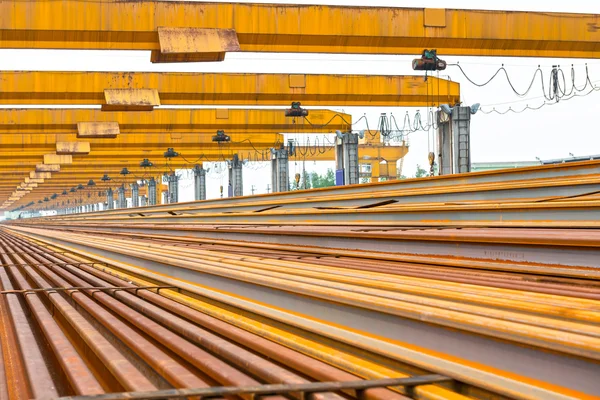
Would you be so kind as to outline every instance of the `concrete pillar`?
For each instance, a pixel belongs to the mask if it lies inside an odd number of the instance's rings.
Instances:
[[[336,186],[359,184],[359,174],[358,149],[359,138],[358,134],[350,133],[343,133],[341,139],[339,136],[336,140]]]
[[[126,208],[127,202],[126,204],[125,194],[125,190],[124,186],[122,186],[117,189],[117,208],[121,209],[122,208]]]
[[[132,202],[132,207],[139,207],[139,185],[135,182],[131,184]]]
[[[148,183],[148,203],[151,207],[152,206],[157,204],[157,186],[156,181],[154,178],[150,178],[149,182]]]
[[[471,172],[470,137],[470,129],[471,107],[454,106],[451,115],[448,115],[442,111],[437,111],[438,124],[437,137],[439,174],[444,175]]]
[[[239,159],[237,153],[229,163],[229,184],[230,186],[228,195],[231,197],[243,196],[243,184],[242,163]]]
[[[114,209],[114,196],[113,191],[110,187],[106,192],[106,196],[107,210],[111,210]]]
[[[168,195],[167,202],[170,204],[174,203],[178,203],[178,182],[179,178],[175,173],[174,171],[167,176],[168,188]]]
[[[193,168],[194,174],[194,182],[195,200],[206,200],[206,171],[201,165],[197,165]]]
[[[289,154],[287,149],[283,148],[279,149],[271,149],[272,182],[272,187],[273,193],[280,192],[285,192],[289,191]]]

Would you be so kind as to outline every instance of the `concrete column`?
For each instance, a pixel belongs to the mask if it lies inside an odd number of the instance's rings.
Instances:
[[[139,207],[139,185],[136,183],[138,182],[135,182],[131,184],[132,202],[132,207]]]
[[[148,202],[150,206],[156,205],[157,203],[157,186],[156,182],[154,178],[150,178],[149,182],[148,183]]]
[[[471,172],[470,137],[470,129],[471,107],[454,106],[451,115],[448,115],[442,111],[437,111],[438,124],[437,137],[439,174],[444,175]]]
[[[336,186],[359,184],[359,174],[358,149],[359,138],[358,134],[350,133],[343,133],[341,138],[336,138]]]
[[[193,170],[194,172],[194,180],[195,200],[206,200],[206,170],[200,165],[196,165]]]
[[[174,203],[178,203],[178,182],[179,178],[175,173],[174,171],[167,176],[168,190],[168,195],[167,202],[170,204]]]
[[[114,196],[113,191],[110,187],[106,192],[106,198],[107,206],[107,210],[111,210],[114,209]]]
[[[229,163],[229,186],[230,184],[229,196],[232,197],[243,196],[243,184],[242,163],[239,159],[237,153]]]
[[[273,193],[278,192],[284,192],[289,191],[289,154],[287,149],[283,148],[279,149],[271,149],[272,180],[272,187]]]
[[[124,186],[122,186],[117,189],[117,208],[121,209],[122,208],[126,208],[125,190]]]

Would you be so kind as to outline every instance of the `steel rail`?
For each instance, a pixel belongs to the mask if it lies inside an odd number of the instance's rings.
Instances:
[[[341,197],[347,195],[373,195],[385,191],[396,191],[400,193],[414,189],[435,190],[436,187],[456,188],[464,185],[485,184],[491,184],[505,182],[521,182],[525,184],[529,181],[545,179],[549,180],[570,177],[573,182],[586,176],[596,176],[600,174],[600,162],[596,161],[581,162],[552,165],[545,165],[496,171],[490,171],[432,177],[426,178],[393,181],[347,186],[277,193],[262,195],[221,199],[215,199],[198,202],[189,203],[189,207],[199,206],[216,207],[236,206],[240,207],[245,203],[252,204],[258,202],[274,203],[281,200],[285,203],[295,202],[308,196],[314,199],[331,195]],[[177,204],[173,205],[148,206],[143,208],[145,212],[177,210],[188,205]],[[118,210],[98,212],[94,215],[118,213]]]
[[[117,235],[129,233],[138,236],[151,233],[153,237],[177,237],[183,241],[218,241],[228,243],[242,242],[252,243],[256,246],[281,246],[292,249],[299,246],[313,249],[321,254],[358,255],[362,257],[384,259],[431,264],[443,264],[455,267],[527,272],[534,274],[558,275],[592,279],[600,277],[598,269],[598,230],[577,228],[543,229],[528,230],[523,228],[480,228],[466,229],[453,226],[437,229],[396,226],[385,227],[371,226],[341,226],[331,227],[244,225],[214,225],[96,224],[90,225],[82,223],[57,224],[49,222],[42,225],[47,229],[107,232]]]
[[[374,392],[366,398],[379,399],[388,399],[395,398],[392,393],[382,394],[378,394],[378,392]],[[32,253],[31,252],[32,256],[28,257],[24,256],[27,261],[31,262],[31,261],[35,262],[37,260],[38,265],[43,259],[43,257],[41,258]],[[48,278],[53,277],[54,280],[58,279],[51,274],[55,273],[59,273],[61,271],[56,270],[53,272],[43,272],[44,276]],[[9,241],[13,246],[16,246],[16,249],[25,250],[25,247],[21,247],[21,245],[17,245],[12,239],[4,239]],[[115,290],[110,291],[113,295],[122,296],[117,294],[123,291]],[[342,375],[345,380],[351,380],[357,378],[351,378],[351,374],[346,377]],[[52,265],[47,265],[50,270],[56,269]],[[246,365],[245,368],[257,368],[252,366],[253,364],[249,365],[251,366]],[[143,308],[147,313],[149,309],[147,306],[144,306]],[[53,255],[55,256],[47,256],[51,258],[57,256],[63,256],[58,254]],[[94,294],[94,299],[98,299],[98,294]],[[64,271],[60,274],[68,278],[68,275],[64,275]],[[44,268],[38,268],[41,272],[44,271]],[[273,366],[270,367],[271,373],[273,373]],[[59,269],[63,269],[66,267],[64,265]],[[321,394],[316,397],[321,399]],[[334,398],[330,396],[328,397],[322,397],[325,398]],[[368,393],[373,391],[371,390],[366,392]],[[238,353],[242,350],[238,349]],[[399,400],[402,397],[398,397]]]
[[[110,217],[145,217],[154,215],[193,214],[201,213],[207,210],[223,212],[263,212],[270,208],[284,209],[297,208],[333,209],[354,208],[375,208],[395,204],[449,204],[468,201],[469,203],[478,204],[518,201],[523,203],[530,202],[558,201],[577,197],[582,200],[592,200],[592,195],[600,193],[599,175],[578,177],[575,181],[572,177],[522,181],[475,184],[456,185],[428,188],[381,190],[368,193],[310,196],[309,192],[305,198],[296,199],[292,202],[285,199],[258,198],[253,202],[230,202],[216,203],[205,201],[155,207],[146,207],[134,210],[120,209],[84,215],[75,214],[58,216],[52,220],[67,220],[72,221],[81,220],[106,219]]]
[[[416,298],[394,294],[399,288],[396,284],[390,288],[395,292],[379,291],[382,283],[376,284],[377,289],[369,289],[359,286],[334,283],[335,279],[329,274],[310,274],[311,278],[302,278],[297,275],[299,271],[295,269],[284,270],[278,273],[268,273],[263,265],[243,263],[222,262],[218,257],[216,262],[204,259],[196,252],[186,255],[184,249],[169,250],[167,246],[136,246],[135,241],[127,240],[102,239],[102,243],[88,240],[83,236],[71,234],[72,240],[80,244],[104,250],[117,249],[117,253],[135,257],[143,260],[164,263],[205,273],[306,295],[410,318],[425,319],[433,323],[517,341],[588,357],[600,359],[600,339],[595,339],[587,335],[600,338],[600,331],[594,334],[594,329],[592,325],[585,327],[575,324],[571,327],[563,320],[554,321],[539,319],[536,323],[530,316],[523,319],[517,315],[510,315],[505,312],[496,313],[493,309],[470,306],[459,306],[439,300],[430,301],[425,298]],[[590,322],[600,323],[600,313],[592,313]],[[471,320],[460,314],[462,312],[478,316],[478,320]],[[530,325],[526,335],[518,334],[523,331],[522,322]],[[556,329],[562,333],[552,333],[548,328]],[[524,310],[531,306],[521,305]],[[577,315],[571,310],[572,318]],[[586,336],[579,336],[584,331]],[[494,304],[491,298],[489,305]],[[560,314],[564,315],[564,309]]]
[[[111,261],[110,261],[113,264],[119,265],[119,268],[127,268],[127,265],[131,265],[129,263],[125,264],[119,262]],[[94,256],[94,260],[104,262],[109,262],[108,258],[102,257]],[[235,319],[230,319],[229,321],[233,322],[238,320],[239,316],[239,315],[235,314],[238,316],[233,316],[231,317]],[[220,312],[216,314],[211,314],[219,317],[217,318],[223,318],[222,311],[218,311]],[[66,247],[72,250],[74,250],[78,253],[81,253],[81,250],[76,250],[72,247]],[[168,278],[163,277],[165,276],[160,276],[159,280],[168,280]],[[169,296],[169,294],[166,294],[170,291],[166,291],[161,294]],[[195,286],[193,290],[197,291],[200,289],[199,288]],[[128,275],[126,279],[132,279],[132,277]],[[38,238],[34,240],[40,240],[44,241],[44,239],[43,239]],[[122,276],[122,272],[118,272],[117,274]],[[190,290],[189,286],[185,286],[187,290]],[[363,336],[361,340],[365,340],[368,342]],[[207,309],[203,309],[204,312],[207,312]],[[79,259],[78,261],[84,261],[83,259]],[[47,244],[51,244],[51,242],[46,242]],[[378,346],[382,346],[381,342]],[[210,296],[214,296],[215,294],[214,293]],[[59,245],[63,248],[65,247],[61,245]],[[175,294],[174,294],[174,296],[180,296]],[[331,330],[331,327],[327,328]],[[338,338],[339,340],[339,336],[337,336]],[[156,276],[159,277],[159,275]],[[90,260],[85,260],[88,261]],[[150,272],[145,272],[148,273]]]

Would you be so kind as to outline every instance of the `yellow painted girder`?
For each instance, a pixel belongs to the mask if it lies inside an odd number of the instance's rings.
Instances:
[[[108,151],[93,151],[88,155],[76,155],[72,157],[73,164],[61,166],[61,172],[74,168],[74,164],[78,164],[98,169],[108,165],[118,165],[130,167],[136,167],[143,158],[147,158],[157,166],[165,165],[166,160],[163,156],[164,149],[153,149],[147,152],[136,150],[124,150],[120,152]],[[248,159],[252,161],[262,161],[262,154],[258,154],[253,150],[241,151],[235,148],[227,148],[225,145],[222,149],[204,147],[190,150],[189,154],[185,154],[186,160],[179,157],[171,159],[171,165],[186,165],[194,162],[211,161],[222,161],[237,154],[243,159]],[[407,146],[390,146],[380,147],[368,145],[359,145],[359,159],[369,160],[374,159],[400,159],[407,153]],[[9,168],[13,167],[35,166],[39,161],[39,152],[11,152],[4,156],[0,152],[0,168],[5,167]],[[311,161],[330,161],[335,160],[334,147],[322,148],[298,146],[296,150],[296,155],[290,158]],[[265,161],[269,160],[269,153],[265,151]]]
[[[352,53],[377,54],[418,54],[425,48],[437,48],[440,54],[489,56],[600,58],[600,17],[596,14],[579,14],[536,12],[519,12],[412,8],[319,6],[291,5],[148,1],[84,1],[66,0],[57,2],[9,0],[0,2],[0,48],[152,50],[161,55],[157,28],[214,28],[222,30],[233,29],[237,40],[232,46],[219,46],[218,41],[212,40],[222,51],[237,50],[251,52]],[[184,47],[195,37],[182,35],[163,44],[163,54],[171,47]],[[186,61],[176,57],[170,61]],[[207,56],[207,60],[221,59]]]
[[[198,133],[186,134],[123,134],[111,139],[80,139],[71,134],[7,134],[0,132],[0,154],[25,151],[55,152],[57,143],[80,143],[89,143],[91,151],[100,150],[139,149],[140,153],[147,149],[157,148],[166,150],[169,146],[178,149],[191,147],[196,148],[200,145],[211,147],[217,147],[218,143],[212,141],[212,136]],[[284,137],[280,134],[257,134],[228,134],[232,141],[227,144],[233,148],[238,147],[242,149],[252,148],[251,144],[256,148],[268,148],[276,144],[283,143]]]
[[[148,142],[143,141],[144,135],[133,135],[129,138],[106,139],[102,142],[92,144],[89,155],[99,155],[131,156],[148,158],[143,155],[162,157],[164,152],[171,147],[185,156],[199,154],[225,154],[234,151],[244,152],[257,150],[263,152],[274,146],[278,146],[284,143],[283,135],[271,134],[260,137],[256,141],[251,136],[242,141],[219,144],[206,139],[195,142],[191,140],[177,138],[173,140],[167,135],[161,140],[161,135],[148,135]],[[26,159],[50,153],[56,152],[56,143],[40,144],[36,143],[39,138],[34,137],[30,138],[14,135],[12,143],[6,144],[0,144],[0,161],[4,159]],[[74,154],[74,157],[86,157],[86,154]],[[3,137],[0,142],[10,140]],[[193,139],[195,135],[191,135],[190,139]]]
[[[460,91],[458,83],[431,77],[426,82],[422,76],[331,75],[246,74],[190,73],[160,73],[75,72],[5,71],[0,73],[0,104],[45,104],[102,105],[106,104],[104,89],[129,89],[156,88],[162,105],[261,105],[265,106],[288,105],[293,101],[300,101],[305,106],[424,106],[445,103],[454,104],[460,101]]]
[[[284,109],[176,109],[160,108],[150,112],[137,112],[133,111],[121,112],[102,111],[98,109],[0,109],[0,140],[11,140],[3,138],[7,134],[44,134],[77,135],[77,122],[118,122],[121,134],[168,134],[175,133],[182,134],[182,140],[189,139],[190,134],[205,134],[204,138],[198,136],[193,140],[210,140],[217,130],[223,130],[235,141],[246,139],[248,134],[255,135],[281,133],[323,133],[350,130],[352,122],[352,115],[321,109],[311,110],[307,119],[285,117]],[[102,143],[105,139],[86,139],[92,143]],[[181,136],[172,136],[174,140]],[[233,135],[243,134],[243,137]],[[41,136],[38,140],[45,140]]]

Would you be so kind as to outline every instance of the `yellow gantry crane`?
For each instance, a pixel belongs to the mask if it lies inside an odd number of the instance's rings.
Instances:
[[[154,108],[163,105],[284,105],[299,101],[311,106],[324,104],[349,106],[364,104],[386,106],[434,105],[459,102],[460,92],[458,83],[435,78],[426,81],[417,76],[389,76],[274,74],[154,73],[82,72],[36,72],[0,71],[0,104],[19,104],[28,105],[45,104],[98,105],[103,110],[55,110],[11,110],[0,123],[7,132],[29,130],[32,136],[6,136],[4,150],[0,152],[0,167],[17,172],[0,190],[8,198],[3,207],[26,203],[32,191],[44,196],[37,173],[66,173],[75,162],[76,178],[89,172],[76,170],[80,163],[110,172],[139,163],[145,157],[156,165],[169,144],[197,157],[202,156],[207,161],[224,159],[225,155],[256,151],[258,145],[264,149],[283,142],[280,132],[297,133],[348,130],[350,118],[346,116],[331,126],[332,118],[310,120],[315,114],[299,121],[285,118],[284,110],[278,110],[280,117],[273,117],[272,110],[254,121],[254,127],[247,118],[258,118],[232,110],[163,110]],[[213,144],[201,131],[207,127],[213,135],[220,125],[225,131],[246,136],[236,136],[231,145]],[[394,162],[406,153],[406,146],[380,150],[377,156]],[[336,155],[333,149],[311,154],[310,160],[334,160]],[[69,138],[59,135],[54,137],[54,143],[38,136],[46,130],[71,134]],[[144,136],[127,133],[120,136],[121,128],[134,132],[149,129]],[[183,167],[182,161],[171,163],[172,168]],[[230,113],[233,122],[230,127],[226,123]],[[46,190],[54,190],[57,186],[45,185]],[[297,149],[303,154],[310,154],[308,150]],[[58,126],[51,121],[62,121]]]
[[[167,168],[164,152],[170,147],[182,155],[169,160],[168,168],[192,168],[195,163],[229,160],[235,153],[249,160],[269,160],[269,149],[285,144],[283,133],[329,133],[352,130],[352,116],[344,113],[316,109],[310,110],[308,116],[287,118],[283,109],[174,109],[160,108],[153,111],[102,111],[98,109],[0,109],[0,173],[0,198],[11,199],[5,205],[14,207],[33,201],[39,201],[94,179],[99,184],[104,173],[115,180],[111,184],[130,184],[143,177],[155,176],[165,172]],[[359,146],[359,157],[367,162],[385,159],[395,166],[395,162],[407,153],[407,146],[384,146],[380,144]],[[330,146],[319,151],[297,145],[295,159],[305,161],[330,161],[335,159],[334,149]],[[228,142],[214,142],[214,136],[221,129],[228,137]],[[145,159],[153,165],[152,169],[139,163]],[[131,173],[125,176],[119,176],[124,167]],[[85,187],[89,194],[94,194],[94,188]],[[89,201],[97,200],[90,195]],[[394,169],[388,173],[395,176]],[[79,192],[71,196],[79,197]]]
[[[55,2],[26,2],[0,0],[0,48],[103,49],[150,50],[152,62],[221,61],[227,52],[277,52],[387,54],[418,54],[425,48],[436,48],[441,55],[472,55],[593,58],[600,56],[599,15],[588,14],[548,13],[369,7],[309,6],[258,4],[222,4],[191,2],[168,3],[157,1],[130,2],[112,1],[85,2],[74,0]],[[295,100],[311,106],[423,106],[460,103],[458,83],[433,78],[405,77],[280,74],[216,74],[69,72],[10,72],[0,72],[0,104],[44,104],[99,105],[103,111],[149,112],[162,105],[286,105]],[[190,143],[177,140],[177,129],[186,130],[184,110],[178,115],[172,110],[166,118],[172,125],[151,124],[157,130],[138,137],[131,131],[123,138],[107,142],[133,125],[104,119],[101,112],[94,110],[95,117],[77,121],[77,133],[67,138],[59,127],[53,140],[35,138],[47,126],[19,140],[5,139],[0,154],[0,168],[15,168],[23,179],[11,196],[10,204],[23,198],[22,193],[42,184],[39,174],[71,173],[78,179],[88,173],[91,165],[111,171],[139,156],[142,143],[147,157],[159,156],[166,144],[176,143],[191,153],[201,151],[206,160],[224,155],[221,146],[208,141],[201,132],[187,132]],[[242,129],[229,131],[239,145],[228,147],[233,152],[250,150],[242,138],[253,137],[253,143],[281,142],[282,136],[276,131]],[[373,138],[363,144],[363,151],[382,151]],[[320,159],[331,159],[333,154],[319,153]],[[77,165],[81,156],[85,156],[85,165]],[[380,166],[371,162],[374,171]],[[34,118],[45,120],[41,114]]]
[[[222,60],[227,52],[343,53],[350,54],[420,54],[424,48],[436,48],[441,55],[590,58],[600,57],[600,17],[595,14],[584,14],[383,7],[357,7],[314,5],[258,4],[148,1],[94,1],[64,0],[59,2],[2,0],[0,4],[0,48],[124,50],[150,50],[152,62],[212,61]]]
[[[288,106],[293,102],[300,102],[306,106],[383,106],[388,107],[437,105],[445,103],[454,104],[460,101],[460,87],[457,82],[431,77],[427,81],[420,76],[337,75],[285,74],[225,74],[215,73],[81,72],[1,71],[0,76],[0,104],[19,105],[53,104],[60,105],[100,105],[104,111],[150,111],[155,107],[163,105],[205,105]]]

